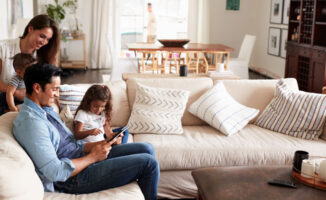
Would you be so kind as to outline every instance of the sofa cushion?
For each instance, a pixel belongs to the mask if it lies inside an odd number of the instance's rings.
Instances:
[[[239,103],[248,107],[257,109],[260,111],[259,115],[249,123],[253,123],[273,98],[277,81],[279,81],[275,79],[267,80],[247,80],[244,79],[240,80],[222,80],[216,81],[213,83],[222,82],[230,95]],[[292,78],[285,79],[285,81],[293,91],[299,91],[296,79]]]
[[[44,194],[43,185],[35,171],[34,165],[28,156],[20,145],[16,141],[12,133],[12,127],[14,118],[17,116],[18,112],[10,112],[5,114],[0,117],[0,182],[0,199],[29,199],[42,200]]]
[[[90,86],[89,84],[82,85],[76,86],[78,85],[70,85],[66,84],[60,86],[60,91],[59,89],[60,94],[58,100],[59,100],[59,104],[60,110],[64,109],[67,106],[69,106],[69,108],[73,115],[74,115],[86,91]]]
[[[111,91],[113,99],[113,106],[112,119],[111,126],[124,126],[127,124],[130,114],[129,101],[128,103],[126,88],[126,83],[123,81],[116,81],[112,82],[106,83]],[[68,105],[73,115],[74,115],[76,110],[80,103],[86,91],[92,84],[75,84],[73,85],[62,85],[60,88],[60,95],[58,100],[60,110],[64,109],[64,107]]]
[[[228,93],[225,88],[223,83],[219,83],[205,93],[189,107],[189,112],[190,112],[201,119],[207,122],[208,124],[217,129],[226,135],[231,135],[237,132],[247,125],[249,121],[257,115],[259,111],[255,109],[244,106],[235,101]]]
[[[300,138],[307,139],[312,139],[317,140],[319,136],[322,132],[322,129],[326,119],[326,95],[313,93],[303,92],[293,92],[282,79],[276,84],[276,91],[274,97],[270,103],[264,111],[259,117],[256,121],[255,124],[263,128],[282,133],[288,135]]]
[[[144,200],[144,197],[136,181],[131,183],[120,187],[105,190],[94,193],[86,194],[77,194],[79,195],[53,192],[45,192],[44,199],[45,200],[58,200],[56,199],[65,200],[124,200],[128,199],[137,200]]]
[[[206,123],[197,117],[193,115],[187,110],[189,106],[205,92],[213,86],[213,81],[209,78],[199,78],[182,77],[178,78],[158,78],[160,79],[146,78],[143,79],[139,78],[132,78],[127,80],[127,87],[128,99],[131,110],[135,100],[137,84],[138,83],[148,86],[155,87],[163,88],[180,89],[190,91],[190,93],[185,112],[182,118],[182,125],[205,125]]]
[[[228,137],[209,126],[184,126],[184,133],[181,135],[170,135],[170,136],[154,134],[138,134],[134,135],[134,142],[149,142],[154,146],[157,158],[160,164],[160,169],[163,170],[193,169],[203,167],[219,166],[250,165],[275,165],[292,164],[294,152],[299,149],[308,151],[311,156],[322,156],[326,157],[326,141],[322,140],[304,140],[275,132],[261,128],[255,125],[249,124],[237,133]]]
[[[134,103],[131,115],[128,122],[129,131],[132,133],[148,133],[171,134],[182,134],[183,132],[181,121],[187,102],[190,92],[185,90],[162,88],[156,88],[145,86],[141,84],[138,84],[136,95],[136,99]]]

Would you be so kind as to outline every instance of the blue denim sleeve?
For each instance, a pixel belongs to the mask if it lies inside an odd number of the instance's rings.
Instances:
[[[47,123],[43,120],[29,116],[23,117],[15,120],[13,129],[14,135],[18,141],[28,154],[33,161],[41,178],[52,182],[59,181],[63,181],[67,180],[75,168],[71,160],[66,158],[59,160],[56,154],[56,151],[59,144],[60,138],[59,134],[54,131],[56,130],[51,130]]]

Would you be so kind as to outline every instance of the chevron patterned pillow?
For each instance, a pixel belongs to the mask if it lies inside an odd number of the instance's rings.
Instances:
[[[205,93],[198,99],[188,108],[189,112],[193,114],[206,122],[213,127],[217,129],[226,135],[231,135],[237,132],[247,125],[249,121],[255,117],[258,114],[259,110],[252,108],[247,107],[241,104],[234,100],[232,96],[227,92],[223,83],[217,83],[216,85]]]
[[[174,89],[160,88],[155,88],[139,84],[138,84],[136,92],[136,97],[130,117],[128,123],[129,130],[133,133],[146,133],[169,134],[182,134],[183,130],[181,122],[181,119],[184,113],[190,92],[185,90]]]

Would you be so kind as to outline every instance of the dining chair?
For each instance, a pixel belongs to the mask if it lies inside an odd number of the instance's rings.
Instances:
[[[180,65],[185,64],[185,58],[183,57],[181,57],[181,52],[175,52],[171,51],[173,52],[163,52],[162,55],[162,61],[164,66],[168,66],[169,68],[169,73],[172,74],[174,73],[179,74],[179,71]]]
[[[204,72],[204,68],[206,64],[205,63],[203,58],[201,57],[204,55],[200,54],[203,52],[196,51],[190,52],[190,51],[186,53],[186,63],[189,74],[190,73],[194,72],[194,73],[198,74],[202,72]]]
[[[159,61],[160,60],[159,57],[158,53],[155,51],[138,51],[136,57],[137,55],[138,63],[138,72],[140,73],[144,73],[148,71],[150,71],[154,74],[155,73],[165,73],[165,71],[164,64],[160,64]]]
[[[252,53],[256,38],[256,36],[252,35],[246,34],[243,40],[242,44],[240,48],[239,54],[237,58],[230,58],[228,64],[228,69],[238,76],[242,79],[248,79],[249,77],[249,63]]]

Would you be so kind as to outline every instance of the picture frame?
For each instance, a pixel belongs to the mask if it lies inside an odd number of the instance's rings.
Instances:
[[[281,29],[281,38],[280,43],[281,41],[280,48],[280,57],[285,58],[286,58],[286,45],[288,34],[288,29]]]
[[[283,5],[283,0],[271,0],[271,4],[270,19],[270,23],[279,24],[283,23],[282,22]]]
[[[226,10],[230,10],[237,11],[240,9],[240,0],[226,0]]]
[[[268,44],[268,54],[275,56],[279,56],[280,55],[280,51],[281,29],[279,28],[270,27],[269,29]]]
[[[290,0],[284,0],[283,8],[283,12],[282,23],[287,25],[289,22],[290,6]]]

